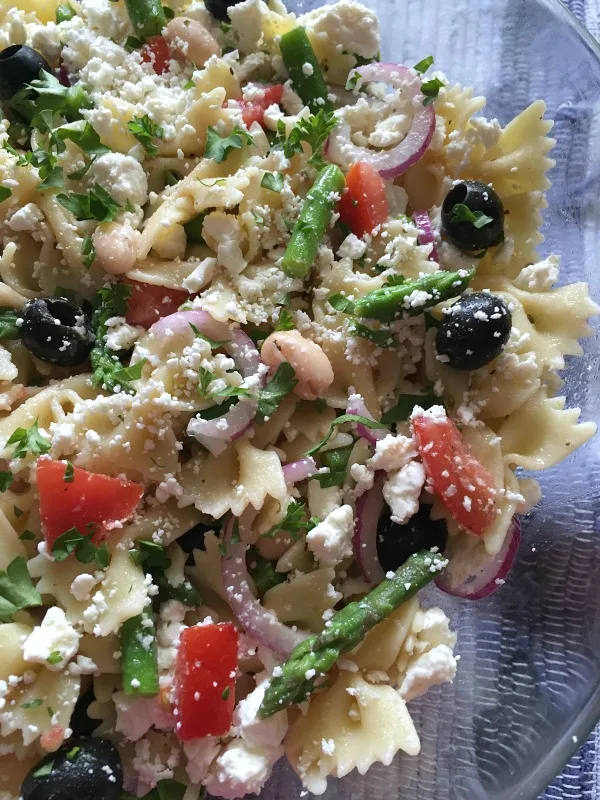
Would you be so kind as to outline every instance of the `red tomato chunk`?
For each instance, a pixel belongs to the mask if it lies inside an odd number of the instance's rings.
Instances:
[[[342,192],[338,207],[341,222],[348,226],[355,235],[360,238],[388,219],[389,211],[384,181],[375,168],[366,163],[359,162],[351,167],[346,176],[346,190]]]
[[[88,534],[93,524],[95,532],[91,540],[96,544],[105,539],[112,523],[121,522],[132,516],[143,495],[143,487],[137,483],[91,472],[75,467],[72,481],[64,481],[68,463],[41,456],[37,463],[37,484],[39,493],[42,528],[46,544],[50,551],[57,538],[71,528],[75,528],[83,535]]]
[[[161,36],[153,36],[143,46],[140,51],[141,57],[143,62],[151,63],[156,74],[163,74],[169,70],[170,52],[168,42]]]
[[[264,113],[269,106],[280,103],[282,98],[283,88],[282,83],[263,87],[262,90],[262,95],[247,101],[241,101],[242,109],[242,116],[247,128],[251,127],[252,123],[257,122],[262,125],[264,121]]]
[[[126,316],[127,323],[148,328],[155,322],[164,317],[176,312],[183,303],[191,297],[187,292],[128,280],[126,282],[132,289],[131,295],[128,301],[128,310]]]
[[[473,456],[464,442],[454,422],[446,417],[438,418],[426,415],[415,418],[412,423],[415,440],[425,468],[435,490],[449,510],[454,520],[473,534],[481,535],[490,527],[496,516],[494,499],[495,491],[493,478],[481,463]]]
[[[231,622],[213,625],[203,625],[186,628],[181,635],[175,673],[176,736],[182,741],[209,736],[225,736],[231,728],[235,698],[235,679],[237,667],[238,632]]]

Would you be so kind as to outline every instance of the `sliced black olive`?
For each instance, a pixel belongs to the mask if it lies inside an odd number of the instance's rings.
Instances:
[[[443,552],[447,542],[447,529],[444,520],[430,520],[430,513],[431,506],[422,504],[416,514],[404,525],[399,525],[391,521],[387,508],[379,519],[376,540],[378,557],[384,572],[394,571],[408,559],[410,555],[422,549],[438,548],[439,552]]]
[[[223,21],[228,21],[229,17],[228,12],[229,8],[243,1],[241,0],[219,0],[205,0],[205,6],[211,15],[217,19]]]
[[[441,220],[443,233],[448,240],[459,249],[466,251],[479,251],[501,243],[504,239],[504,210],[502,201],[495,191],[484,182],[464,180],[455,184],[448,193],[442,205]]]
[[[38,78],[41,70],[51,72],[50,66],[40,53],[25,45],[11,45],[0,52],[0,99],[8,100],[21,89],[33,80]]]
[[[70,740],[55,752],[47,755],[30,770],[23,782],[21,789],[22,800],[119,800],[123,781],[122,765],[119,753],[114,744],[106,739],[93,737]]]
[[[23,321],[21,328],[22,341],[32,354],[44,361],[63,366],[73,366],[82,363],[87,357],[94,343],[94,337],[90,319],[80,307],[65,298],[48,297],[31,300],[24,306]]]
[[[436,347],[438,355],[447,357],[449,366],[458,370],[473,370],[483,366],[491,361],[501,353],[509,338],[512,324],[512,315],[504,300],[499,296],[484,292],[477,292],[464,295],[446,313],[436,333]]]

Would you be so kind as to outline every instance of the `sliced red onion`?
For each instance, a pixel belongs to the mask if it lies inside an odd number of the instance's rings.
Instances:
[[[190,331],[190,325],[194,325],[200,333],[216,341],[229,341],[232,337],[232,332],[226,324],[216,321],[208,312],[201,310],[189,310],[187,311],[180,311],[162,318],[151,326],[150,332],[157,336],[169,335],[170,333],[183,334]]]
[[[243,542],[231,543],[234,519],[232,516],[224,529],[224,542],[227,554],[221,558],[221,568],[224,588],[229,605],[246,632],[259,642],[286,659],[294,648],[308,637],[306,633],[294,630],[281,622],[273,612],[265,609],[252,593],[246,565],[246,546]]]
[[[188,424],[187,433],[195,438],[207,447],[213,455],[219,455],[226,447],[225,443],[233,441],[241,437],[251,425],[256,414],[257,402],[243,398],[223,415],[209,421],[198,417],[193,418]]]
[[[367,409],[362,396],[358,394],[351,394],[348,399],[345,413],[366,417],[367,419],[375,421],[374,418]],[[370,444],[375,445],[377,441],[381,440],[391,432],[387,429],[372,429],[361,423],[357,423],[357,433]]]
[[[261,363],[260,354],[251,338],[239,328],[236,328],[230,336],[230,341],[225,346],[226,351],[230,354],[235,361],[238,369],[245,378],[255,375],[259,370]]]
[[[371,148],[356,145],[352,142],[350,125],[340,119],[329,139],[328,157],[346,168],[357,162],[367,162],[377,169],[384,178],[392,179],[402,174],[422,157],[431,142],[435,128],[435,112],[432,105],[423,106],[420,78],[411,70],[404,66],[390,63],[376,63],[352,69],[353,73],[359,73],[364,82],[380,81],[404,90],[413,107],[413,120],[410,128],[402,142],[388,150],[375,150]]]
[[[302,481],[314,475],[319,470],[313,458],[309,456],[287,464],[282,467],[283,471],[285,482],[290,484]]]
[[[385,575],[378,558],[376,541],[378,521],[383,508],[384,501],[382,492],[386,474],[380,470],[376,476],[373,487],[365,492],[356,501],[356,515],[353,536],[353,545],[355,557],[361,573],[365,581],[370,584],[377,584],[384,580]]]
[[[423,245],[432,244],[432,249],[429,255],[428,259],[439,264],[439,257],[436,246],[430,219],[427,211],[421,210],[413,211],[413,219],[418,229],[418,244]]]
[[[450,595],[466,599],[477,600],[487,597],[497,590],[502,585],[512,566],[519,546],[521,536],[520,525],[515,515],[508,530],[501,548],[497,554],[483,560],[478,564],[472,566],[473,556],[472,550],[466,548],[458,549],[453,553],[445,553],[449,558],[449,564],[443,572],[434,580],[439,589]],[[457,584],[452,579],[457,574],[467,573],[468,577]],[[469,566],[472,570],[469,574]]]

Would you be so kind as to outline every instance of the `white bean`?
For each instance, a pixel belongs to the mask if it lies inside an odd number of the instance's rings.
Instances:
[[[289,362],[294,369],[299,382],[293,391],[300,397],[307,400],[313,400],[322,395],[333,382],[334,376],[330,361],[320,346],[314,342],[305,338],[296,330],[275,332],[268,336],[263,345],[261,351],[262,360],[274,371],[284,361]]]
[[[128,225],[124,225],[117,223],[109,223],[98,226],[92,236],[96,257],[96,261],[106,272],[116,275],[125,273],[134,268],[137,258],[137,244],[140,234]]]
[[[218,43],[206,28],[196,20],[184,17],[176,17],[167,24],[165,31],[165,38],[174,50],[178,50],[185,59],[192,62],[198,67],[203,66],[211,56],[220,54],[220,48]]]

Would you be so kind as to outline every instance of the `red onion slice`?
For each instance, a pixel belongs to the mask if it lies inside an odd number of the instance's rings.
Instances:
[[[294,630],[280,622],[276,615],[262,606],[252,593],[246,565],[246,546],[243,542],[231,543],[234,521],[232,516],[227,523],[224,533],[224,542],[226,549],[226,555],[220,559],[224,587],[228,602],[234,614],[247,633],[259,642],[286,659],[294,648],[308,637],[306,633]]]
[[[230,336],[230,341],[225,345],[225,349],[232,357],[235,361],[238,369],[245,379],[256,374],[259,370],[261,363],[260,354],[251,338],[239,328],[236,328]]]
[[[317,473],[318,468],[313,458],[309,456],[287,464],[282,467],[285,482],[290,484],[302,481]]]
[[[351,394],[348,399],[345,413],[366,417],[367,419],[375,421],[374,417],[370,413],[367,409],[362,396],[358,394]],[[381,440],[391,432],[387,429],[372,429],[361,423],[357,423],[357,433],[370,444],[375,445],[377,441]]]
[[[172,334],[182,334],[190,332],[190,324],[195,326],[202,334],[216,341],[229,341],[232,337],[232,332],[226,324],[216,321],[208,312],[201,310],[189,310],[187,311],[180,311],[160,319],[151,326],[150,332],[157,336],[162,336]]]
[[[421,81],[415,72],[402,65],[387,63],[376,63],[352,69],[352,73],[359,73],[364,81],[380,81],[404,90],[413,107],[413,119],[411,127],[402,142],[388,150],[376,150],[356,145],[352,142],[350,125],[340,119],[329,139],[328,158],[347,168],[356,162],[366,162],[372,165],[384,178],[391,179],[401,175],[421,158],[429,146],[435,130],[436,117],[432,105],[423,105],[424,97],[421,92]]]
[[[478,564],[473,564],[473,553],[471,549],[457,547],[454,553],[450,552],[444,554],[449,557],[449,564],[444,571],[436,577],[435,582],[439,589],[448,594],[465,599],[478,600],[487,597],[496,591],[502,585],[512,566],[519,546],[521,535],[520,525],[516,516],[512,521],[500,550],[496,555],[483,560]],[[453,575],[456,579],[457,572],[459,576],[467,572],[468,577],[458,584],[453,581]]]
[[[384,502],[382,491],[386,477],[386,473],[379,471],[376,476],[373,487],[364,493],[357,499],[355,525],[353,535],[353,545],[356,561],[364,580],[370,584],[378,584],[384,580],[385,575],[378,558],[376,541],[378,521],[382,511]]]
[[[213,455],[217,455],[225,449],[224,443],[233,441],[241,437],[251,425],[256,414],[257,402],[243,398],[223,415],[211,420],[205,420],[199,417],[193,418],[188,424],[187,433],[195,438],[207,447]]]
[[[432,244],[432,249],[429,255],[428,259],[439,264],[439,257],[436,246],[430,219],[427,211],[421,210],[413,211],[413,219],[418,229],[418,244],[423,245]]]

